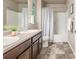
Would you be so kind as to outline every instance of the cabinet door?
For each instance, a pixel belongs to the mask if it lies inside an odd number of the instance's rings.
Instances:
[[[40,38],[39,41],[39,54],[42,48],[42,38]]]
[[[38,54],[38,41],[36,41],[33,45],[32,53],[33,51],[32,55],[33,53],[32,58],[35,59],[36,59]]]
[[[28,49],[21,55],[20,55],[18,59],[30,59],[31,55],[30,57],[30,48]]]
[[[22,53],[26,48],[29,48],[27,47],[31,44],[31,40],[29,40],[25,42],[15,48],[14,48],[10,51],[3,55],[3,59],[16,59],[18,55]]]

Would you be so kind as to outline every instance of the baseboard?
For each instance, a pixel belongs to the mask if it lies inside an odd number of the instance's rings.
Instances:
[[[75,55],[75,53],[70,43],[69,44],[69,40],[68,43],[74,55]]]

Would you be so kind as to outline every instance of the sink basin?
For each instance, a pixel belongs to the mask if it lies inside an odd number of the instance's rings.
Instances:
[[[16,37],[10,37],[6,36],[4,37],[3,38],[3,46],[6,46],[12,44],[18,40],[19,40],[19,37],[15,36]]]

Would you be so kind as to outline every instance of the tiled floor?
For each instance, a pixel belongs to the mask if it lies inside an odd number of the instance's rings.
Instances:
[[[69,45],[67,44],[69,43],[55,43],[49,46],[50,47],[43,48],[39,55],[38,54],[38,58],[36,59],[75,59],[75,56],[74,56],[72,51]]]

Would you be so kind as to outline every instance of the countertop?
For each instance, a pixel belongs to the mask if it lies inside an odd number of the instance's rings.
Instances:
[[[42,31],[40,30],[30,30],[26,31],[27,33],[16,34],[18,35],[15,36],[17,36],[21,39],[18,40],[14,43],[7,46],[3,47],[3,53],[5,53],[18,45],[25,41],[29,39],[40,32]],[[28,33],[30,34],[27,34]]]

